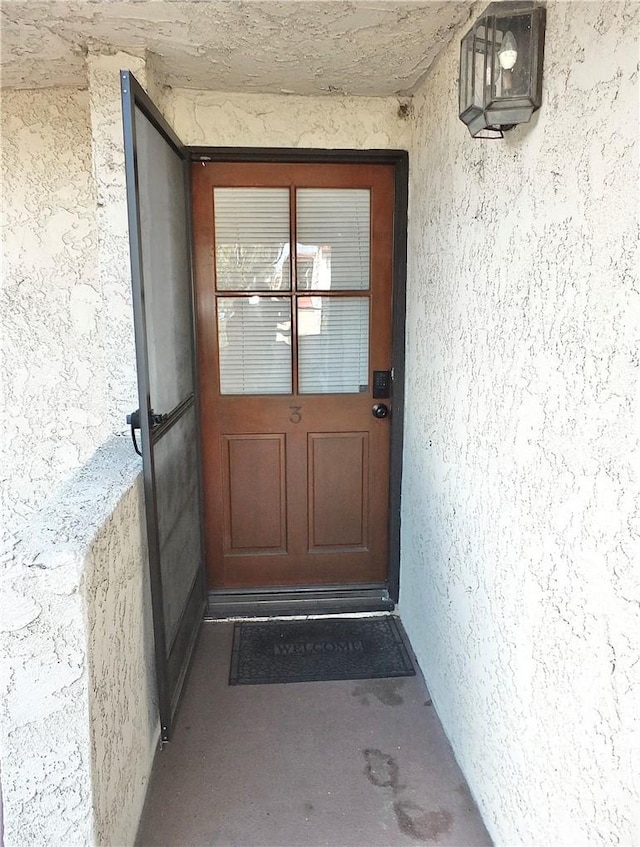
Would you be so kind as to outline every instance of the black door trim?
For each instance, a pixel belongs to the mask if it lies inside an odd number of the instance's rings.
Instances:
[[[281,148],[189,146],[186,150],[191,162],[239,162],[349,164],[385,164],[394,166],[395,176],[393,287],[393,347],[392,352],[393,384],[391,430],[389,525],[389,565],[387,582],[381,587],[387,598],[379,594],[379,602],[393,605],[398,600],[400,571],[400,514],[404,412],[407,232],[408,196],[408,152],[403,150],[345,150]],[[323,597],[331,603],[345,601],[346,611],[373,611],[366,605],[361,586],[346,586],[338,590],[339,597],[329,598],[328,592],[337,590],[320,587],[312,589],[318,610],[323,606]],[[257,610],[264,608],[251,591],[239,592],[209,592],[209,616],[221,617],[218,607],[223,603],[222,596],[229,596],[229,606],[244,597],[245,606],[253,608],[255,614],[267,614]],[[293,595],[299,596],[308,613],[312,613],[305,588],[276,590],[284,607],[295,607]],[[275,601],[270,599],[271,608],[276,608]],[[350,608],[361,603],[361,608]],[[300,614],[297,610],[288,614]],[[270,591],[267,597],[274,598]],[[270,614],[284,614],[275,611]]]

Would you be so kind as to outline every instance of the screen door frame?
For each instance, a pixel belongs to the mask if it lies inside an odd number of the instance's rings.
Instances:
[[[199,402],[197,388],[197,355],[193,304],[194,300],[192,262],[191,207],[189,171],[190,159],[188,151],[129,70],[120,72],[122,100],[125,160],[136,353],[146,524],[154,634],[157,684],[162,741],[170,738],[179,701],[206,606],[206,586],[203,563],[201,462],[200,457]],[[154,329],[145,301],[145,286],[150,287],[154,280],[145,277],[143,254],[138,156],[142,155],[136,136],[136,111],[140,112],[160,137],[180,159],[183,185],[186,254],[184,278],[188,280],[191,390],[173,409],[152,409],[149,347],[148,343]],[[189,576],[186,597],[169,642],[167,635],[162,569],[158,500],[159,485],[155,455],[158,444],[181,421],[185,422],[192,409],[195,416],[193,435],[197,469],[196,505],[199,536],[199,561],[194,562],[194,576]],[[154,419],[154,413],[161,413],[160,419]]]

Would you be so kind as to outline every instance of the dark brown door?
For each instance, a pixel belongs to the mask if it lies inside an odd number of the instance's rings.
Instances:
[[[384,581],[387,575],[390,429],[389,417],[375,417],[391,405],[383,382],[391,367],[394,168],[388,165],[200,163],[192,165],[197,322],[199,340],[206,554],[209,588],[230,588],[358,584]],[[374,393],[374,372],[378,372],[378,388]]]

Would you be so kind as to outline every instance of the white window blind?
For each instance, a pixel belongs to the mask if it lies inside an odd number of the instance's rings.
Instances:
[[[289,190],[285,188],[214,188],[216,288],[220,291],[267,290],[290,290],[289,203]]]
[[[369,289],[370,255],[370,191],[366,189],[305,189],[297,189],[296,198],[297,236],[297,290],[365,290]]]
[[[365,297],[344,297],[336,298],[313,296],[298,299],[298,321],[299,329],[298,348],[299,392],[307,394],[358,393],[367,390],[369,366],[369,300]]]
[[[221,394],[290,394],[292,389],[291,338],[291,308],[289,299],[253,295],[249,297],[218,297],[218,327],[220,388]]]

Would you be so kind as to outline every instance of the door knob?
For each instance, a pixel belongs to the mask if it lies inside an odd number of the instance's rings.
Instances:
[[[389,409],[387,405],[383,403],[377,403],[372,408],[372,412],[373,416],[380,419],[385,418],[389,415]]]

